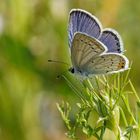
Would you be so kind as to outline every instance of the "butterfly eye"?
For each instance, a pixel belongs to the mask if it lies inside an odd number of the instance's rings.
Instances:
[[[74,68],[70,67],[72,68],[69,68],[69,71],[72,73],[74,73]]]

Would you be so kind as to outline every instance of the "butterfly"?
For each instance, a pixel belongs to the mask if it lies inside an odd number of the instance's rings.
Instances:
[[[118,32],[113,29],[109,28],[107,28],[103,29],[101,24],[99,20],[94,16],[88,12],[84,10],[80,9],[72,9],[70,12],[68,30],[68,36],[69,46],[71,53],[71,59],[73,67],[72,67],[68,70],[72,73],[81,74],[79,75],[85,76],[101,74],[110,74],[120,72],[128,69],[129,63],[129,61],[126,56],[123,55],[124,51],[123,44],[122,40]]]

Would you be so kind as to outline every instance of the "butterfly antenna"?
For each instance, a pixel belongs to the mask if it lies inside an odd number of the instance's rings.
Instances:
[[[69,67],[69,64],[65,62],[53,60],[48,60],[48,62],[58,63],[68,65]]]
[[[61,73],[62,74],[57,75],[57,79],[62,78],[63,78],[68,71],[69,70],[66,70]]]

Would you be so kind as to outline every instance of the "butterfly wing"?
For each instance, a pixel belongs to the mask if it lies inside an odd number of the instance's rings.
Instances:
[[[89,13],[83,10],[79,9],[73,9],[72,11],[71,9],[69,20],[68,35],[69,40],[69,44],[70,48],[72,45],[72,41],[76,32],[81,32],[95,38],[98,38],[101,33],[101,24],[98,19]]]
[[[107,48],[103,45],[105,44],[103,44],[96,39],[82,33],[76,33],[74,36],[73,43],[72,41],[71,53],[71,57],[72,63],[74,67],[77,71],[81,71],[82,66],[86,66],[86,64],[90,62],[92,58],[93,59],[94,59],[101,54],[107,51]]]
[[[103,54],[99,56],[94,59],[94,58],[92,59],[87,63],[81,67],[79,68],[83,71],[84,75],[95,74],[107,74],[114,73],[126,70],[127,68],[128,70],[128,66],[129,62],[128,60],[124,55],[115,53],[107,53]]]
[[[122,40],[120,36],[117,31],[114,30],[109,28],[107,28],[103,30],[101,36],[100,35],[99,39],[103,44],[107,46],[108,50],[108,52],[122,53],[124,50],[123,49],[123,45]]]

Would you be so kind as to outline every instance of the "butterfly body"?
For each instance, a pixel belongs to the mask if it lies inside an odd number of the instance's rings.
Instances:
[[[123,55],[124,50],[123,49],[123,45],[122,40],[118,32],[113,29],[109,28],[102,29],[102,26],[98,19],[94,16],[87,12],[83,10],[78,9],[74,9],[70,12],[69,25],[69,45],[71,52],[71,58],[73,67],[68,70],[72,73],[79,74],[83,76],[86,76],[100,74],[109,74],[119,72],[128,69],[129,60]]]

